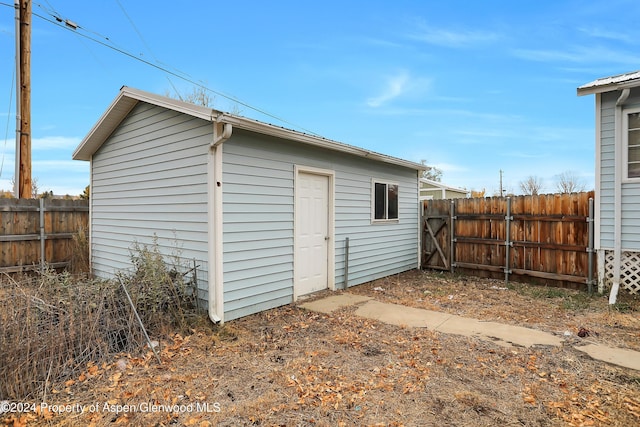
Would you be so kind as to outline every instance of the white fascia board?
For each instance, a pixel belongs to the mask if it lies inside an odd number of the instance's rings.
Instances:
[[[452,187],[444,184],[440,182],[431,180],[426,178],[420,178],[420,182],[431,185],[432,185],[436,188],[420,188],[423,190],[431,190],[444,189],[452,191],[454,191],[462,193],[469,193],[470,191],[462,188]]]
[[[171,98],[124,86],[121,90],[121,94],[140,101],[179,112],[187,114],[194,117],[209,121],[213,121],[214,117],[220,113],[211,108],[197,105]]]
[[[82,160],[89,161],[94,153],[104,141],[115,129],[137,103],[137,101],[127,97],[121,92],[107,109],[81,142],[72,154],[73,160]]]
[[[180,112],[209,121],[213,121],[214,116],[219,113],[215,110],[166,97],[157,95],[125,86],[123,86],[118,95],[75,150],[72,156],[73,160],[90,160],[91,156],[119,125],[122,121],[138,102],[144,102]]]
[[[600,83],[597,81],[587,84],[577,88],[577,95],[581,96],[621,90],[627,88],[634,88],[640,86],[640,74],[635,78],[623,81],[613,81],[607,82],[603,81]]]

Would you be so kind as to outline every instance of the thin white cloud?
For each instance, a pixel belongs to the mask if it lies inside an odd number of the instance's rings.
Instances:
[[[488,120],[496,122],[510,121],[520,119],[520,116],[513,114],[506,114],[482,112],[462,109],[440,108],[407,108],[395,107],[385,109],[373,110],[376,114],[380,114],[388,116],[443,116],[462,117],[470,119]]]
[[[500,38],[499,34],[493,32],[473,30],[453,30],[437,28],[433,28],[423,24],[419,30],[409,36],[412,39],[435,45],[454,48],[463,48],[493,42]]]
[[[73,160],[33,160],[32,170],[53,172],[80,173],[85,172],[88,174],[89,170],[89,166],[88,162]]]
[[[464,172],[468,170],[468,168],[464,167],[465,166],[449,163],[441,162],[437,162],[432,164],[428,162],[428,165],[436,168],[444,172],[443,173],[443,174],[447,173]]]
[[[380,95],[368,99],[366,104],[370,107],[376,108],[404,94],[409,85],[409,75],[404,71],[388,79]]]
[[[405,46],[399,43],[392,41],[379,38],[370,37],[366,37],[361,39],[362,42],[369,45],[374,46],[387,48],[391,48],[395,49],[404,48]]]
[[[49,137],[39,138],[34,138],[32,141],[32,150],[66,149],[72,149],[76,148],[79,144],[81,140],[78,138],[66,137],[54,136]]]
[[[584,27],[578,30],[590,37],[598,38],[617,41],[628,43],[634,42],[636,39],[627,33],[623,32],[616,32],[594,27],[590,27],[588,28]]]
[[[596,46],[578,46],[566,50],[538,49],[516,49],[512,51],[513,55],[522,59],[538,62],[566,62],[583,64],[596,63],[611,63],[637,66],[637,56],[631,53],[606,47]]]

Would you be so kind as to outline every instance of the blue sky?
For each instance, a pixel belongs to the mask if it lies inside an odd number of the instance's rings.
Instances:
[[[33,174],[40,189],[60,194],[79,194],[88,183],[88,162],[71,161],[71,153],[111,103],[122,84],[160,94],[177,89],[183,93],[191,91],[196,81],[217,92],[213,107],[318,135],[417,162],[423,159],[444,171],[442,181],[448,185],[497,193],[501,169],[505,189],[519,193],[519,182],[531,175],[541,178],[545,192],[554,192],[556,175],[572,170],[590,190],[594,185],[594,96],[576,97],[576,87],[598,78],[640,69],[640,3],[636,0],[580,1],[333,1],[157,1],[107,0],[95,1],[45,0],[33,3],[32,31],[32,100]],[[0,151],[2,158],[0,189],[9,189],[14,170],[15,128],[14,86],[15,18],[12,0],[0,0]],[[80,28],[71,31],[41,18],[56,22],[54,16],[75,22]]]

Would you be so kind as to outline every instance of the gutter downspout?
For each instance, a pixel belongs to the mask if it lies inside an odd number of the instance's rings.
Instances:
[[[223,143],[232,136],[232,124],[220,122],[218,117],[213,120],[213,140],[209,147],[208,166],[208,202],[212,216],[208,222],[208,230],[210,245],[208,259],[211,272],[213,268],[213,276],[208,279],[208,314],[211,321],[215,323],[224,323],[224,304],[223,299],[224,295],[223,282],[223,213],[222,166],[222,153]]]
[[[614,169],[615,179],[614,202],[614,260],[613,283],[609,298],[609,304],[615,304],[619,290],[622,252],[622,226],[621,222],[622,212],[622,163],[622,112],[623,106],[630,94],[630,88],[624,88],[616,102],[615,115],[615,154],[616,164]]]
[[[417,173],[418,212],[417,214],[418,220],[417,235],[418,233],[417,264],[417,269],[421,271],[422,265],[422,244],[423,246],[422,238],[423,216],[423,206],[424,202],[422,201],[420,196],[421,184],[421,172],[423,171],[418,170]]]

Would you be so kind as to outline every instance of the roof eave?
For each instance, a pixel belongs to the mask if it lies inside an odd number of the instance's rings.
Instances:
[[[437,181],[434,181],[427,178],[420,178],[420,181],[426,184],[432,185],[435,187],[431,188],[423,188],[423,190],[431,190],[442,189],[463,193],[469,193],[469,191],[465,189],[454,187],[449,186]]]
[[[614,83],[600,85],[596,85],[582,86],[577,88],[577,96],[582,96],[620,90],[628,88],[634,88],[640,86],[640,79],[635,79],[624,82]]]
[[[223,113],[217,110],[184,102],[170,98],[123,86],[119,94],[76,149],[71,157],[76,160],[90,160],[92,156],[125,118],[138,102],[144,102],[180,112],[212,122],[223,122],[228,123],[237,128],[255,132],[354,155],[404,167],[415,170],[427,170],[426,166],[421,164],[390,156],[313,135],[308,134],[243,117]]]
[[[121,91],[112,103],[94,125],[72,154],[73,160],[90,160],[93,154],[113,131],[117,126],[138,102],[137,100],[128,97]]]
[[[346,144],[321,137],[292,130],[253,120],[248,118],[225,114],[217,117],[217,120],[228,123],[235,127],[245,130],[290,140],[302,143],[358,156],[387,163],[405,167],[417,170],[425,170],[428,168],[421,164],[390,156]]]
[[[210,108],[199,106],[185,102],[153,94],[125,86],[123,86],[115,99],[81,142],[72,155],[73,160],[90,160],[92,155],[97,151],[102,144],[112,133],[138,102],[144,102],[178,111],[196,117],[211,121],[218,112]]]

